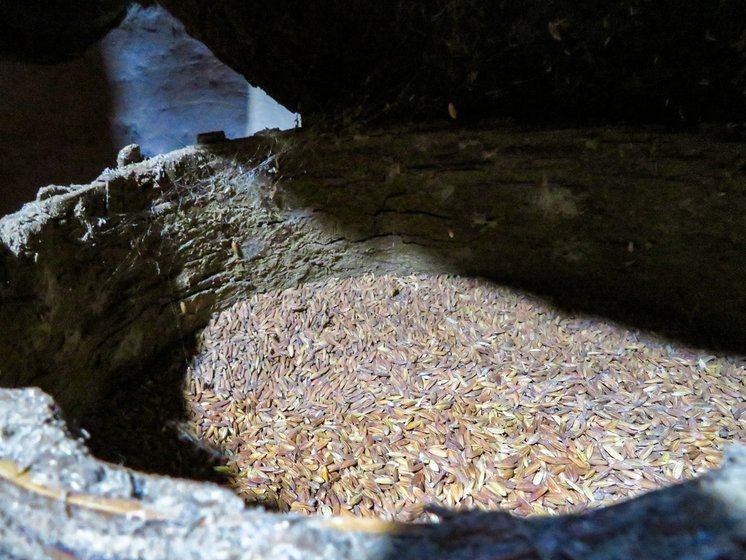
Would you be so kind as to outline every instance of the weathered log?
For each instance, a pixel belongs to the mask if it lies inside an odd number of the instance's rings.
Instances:
[[[671,134],[658,130],[614,128],[548,130],[491,125],[466,130],[446,125],[419,129],[399,128],[346,134],[307,129],[191,148],[104,173],[90,185],[46,188],[18,213],[0,220],[0,384],[6,387],[38,386],[53,396],[74,430],[81,424],[91,432],[90,446],[102,457],[163,474],[198,476],[188,446],[168,430],[168,421],[180,419],[179,373],[191,337],[215,311],[247,295],[335,275],[423,272],[480,275],[551,293],[562,302],[611,313],[640,325],[666,326],[692,338],[706,332],[716,341],[743,349],[746,331],[743,256],[746,242],[746,163],[742,145],[704,135]],[[442,523],[415,527],[352,521],[298,520],[245,510],[239,499],[215,487],[153,477],[93,460],[82,445],[63,435],[63,424],[49,419],[49,400],[34,391],[3,391],[0,412],[0,458],[2,462],[3,551],[18,557],[191,557],[236,558],[248,555],[367,558],[432,553],[432,558],[594,558],[629,557],[637,546],[614,539],[639,538],[676,558],[743,557],[744,513],[743,463],[737,450],[732,467],[669,491],[577,519],[520,521],[500,514],[443,515]],[[127,416],[127,387],[150,383],[169,406],[151,419]],[[640,522],[615,524],[641,512]],[[504,546],[496,540],[507,533],[514,540]]]

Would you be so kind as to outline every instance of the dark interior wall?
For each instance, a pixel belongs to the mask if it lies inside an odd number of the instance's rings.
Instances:
[[[448,102],[458,109],[459,121],[497,116],[535,120],[661,122],[679,125],[710,121],[743,122],[746,118],[746,3],[742,0],[702,0],[695,2],[664,0],[534,0],[515,1],[451,0],[380,0],[375,2],[340,0],[317,2],[222,0],[163,0],[159,1],[185,24],[188,31],[208,45],[220,58],[290,108],[298,108],[308,120],[313,114],[363,116],[372,120],[445,119]]]
[[[81,59],[50,66],[16,62],[0,61],[0,173],[0,215],[16,210],[23,203],[33,199],[38,188],[48,184],[72,182],[86,182],[95,178],[105,165],[114,165],[116,153],[109,134],[109,118],[111,99],[101,54],[99,48],[93,48]]]
[[[119,23],[125,15],[131,0],[3,0],[0,4],[0,59],[30,62],[48,63],[69,61],[82,55],[87,48]]]

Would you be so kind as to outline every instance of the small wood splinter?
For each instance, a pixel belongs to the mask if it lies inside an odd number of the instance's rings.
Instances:
[[[233,255],[237,258],[241,258],[242,256],[242,252],[240,247],[238,243],[234,240],[232,240],[231,243],[231,248]]]
[[[63,501],[66,506],[75,506],[107,514],[131,515],[148,519],[164,519],[164,516],[156,512],[145,509],[140,501],[132,499],[120,498],[109,498],[65,491],[47,486],[33,481],[29,468],[22,469],[12,460],[0,459],[0,479],[4,479],[23,489],[46,498]]]

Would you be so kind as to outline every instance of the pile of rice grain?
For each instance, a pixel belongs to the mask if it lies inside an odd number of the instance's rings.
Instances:
[[[605,320],[562,314],[537,298],[478,280],[438,276],[378,277],[370,275],[322,282],[253,297],[220,313],[202,333],[200,348],[189,369],[186,396],[191,405],[193,428],[199,437],[229,453],[229,483],[244,499],[302,513],[370,515],[409,521],[417,519],[428,502],[453,507],[503,508],[520,515],[577,511],[588,504],[603,504],[664,486],[717,466],[726,443],[746,440],[746,359],[741,356],[713,356],[624,329]]]

